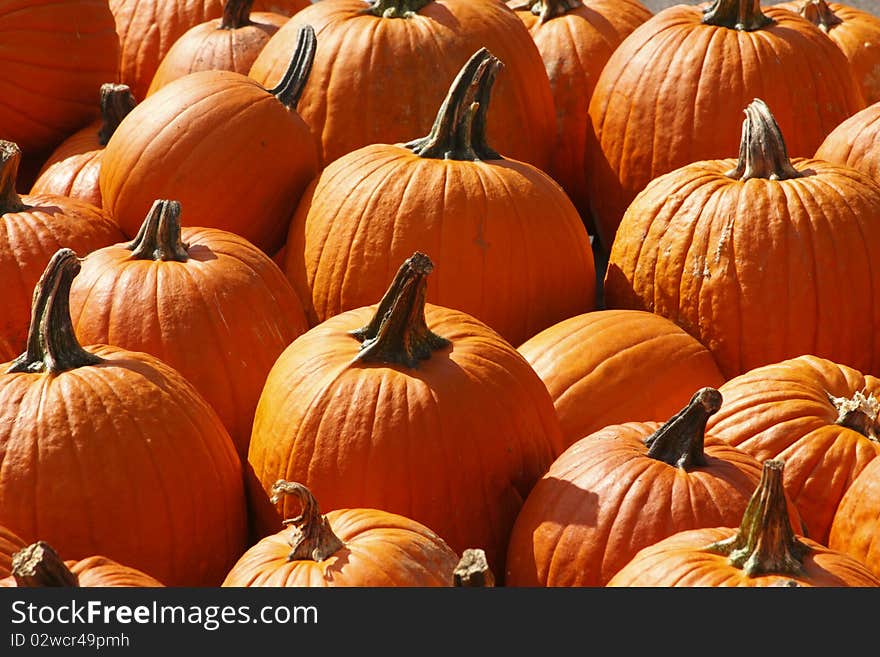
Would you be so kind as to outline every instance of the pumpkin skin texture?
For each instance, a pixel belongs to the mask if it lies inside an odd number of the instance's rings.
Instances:
[[[26,546],[25,541],[8,529],[0,525],[0,578],[5,578],[11,574],[12,560],[14,554]]]
[[[70,282],[80,267],[75,253],[63,248],[54,255],[34,295],[34,318],[26,352],[0,370],[0,523],[23,537],[41,537],[69,558],[76,560],[99,554],[150,574],[168,586],[217,586],[245,548],[247,528],[242,468],[233,444],[218,416],[184,377],[155,357],[101,344],[84,349],[76,341],[67,311]]]
[[[785,461],[785,486],[788,495],[797,506],[806,526],[805,535],[827,546],[829,529],[838,506],[855,479],[880,453],[880,425],[877,420],[877,409],[880,405],[880,380],[843,365],[812,356],[803,356],[755,369],[728,381],[719,389],[725,398],[722,407],[709,421],[708,431],[762,461],[779,458]]]
[[[875,576],[880,577],[880,513],[880,459],[875,459],[865,467],[852,483],[839,502],[829,531],[828,547],[847,554],[866,566]]]
[[[732,157],[737,151],[736,130],[740,123],[740,109],[757,96],[774,109],[793,157],[810,157],[832,128],[866,105],[842,52],[820,29],[794,12],[772,6],[758,8],[758,0],[718,0],[712,5],[677,5],[660,11],[625,38],[603,69],[589,105],[590,125],[587,131],[587,168],[588,190],[602,248],[609,250],[622,217],[634,198],[655,178],[695,162]],[[733,29],[742,11],[746,15],[742,23],[760,25],[767,19],[773,21],[753,29]],[[715,24],[704,24],[704,9],[714,9]]]
[[[262,84],[272,86],[280,79],[299,27],[310,23],[318,34],[318,53],[298,110],[316,136],[324,166],[357,149],[376,143],[396,144],[428,132],[451,81],[475,50],[485,47],[501,59],[506,69],[498,77],[498,110],[489,121],[489,137],[505,156],[548,170],[555,131],[552,89],[537,48],[516,14],[498,0],[384,0],[374,3],[378,15],[366,11],[364,0],[321,0],[294,15],[263,48],[252,67],[249,75]],[[383,9],[393,15],[382,16]]]
[[[692,164],[653,180],[628,207],[612,247],[605,277],[604,296],[607,307],[647,310],[671,319],[710,349],[726,379],[764,365],[805,354],[814,354],[866,372],[880,371],[880,349],[873,337],[880,327],[880,307],[872,290],[880,289],[880,270],[872,264],[880,252],[880,185],[856,170],[818,159],[788,158],[782,137],[767,105],[756,99],[748,106],[740,160],[709,160]]]
[[[680,532],[643,549],[608,582],[607,587],[879,587],[880,580],[855,559],[795,533],[786,514],[786,502],[782,479],[783,462],[770,460],[764,463],[761,481],[743,516],[740,527],[711,527]]]
[[[286,84],[270,91],[246,76],[230,71],[200,71],[175,80],[139,103],[120,124],[106,146],[99,181],[104,206],[115,217],[128,237],[133,239],[156,198],[176,199],[195,224],[235,232],[270,255],[283,244],[292,209],[319,168],[312,133],[294,110],[299,94]],[[314,33],[305,30],[289,69],[293,86],[303,84],[314,50]],[[230,167],[230,155],[236,165]]]
[[[880,185],[880,149],[878,145],[880,137],[880,101],[854,114],[842,122],[829,134],[816,151],[815,157],[836,164],[851,167],[863,173]]]
[[[135,100],[127,85],[105,83],[101,88],[101,118],[65,139],[44,162],[30,190],[30,194],[53,194],[77,198],[100,208],[102,203],[98,177],[104,147],[121,120],[135,107]]]
[[[20,196],[14,191],[21,152],[17,145],[10,142],[0,141],[0,279],[3,283],[3,311],[0,315],[0,361],[12,360],[24,350],[27,338],[33,290],[51,257],[59,248],[68,247],[83,255],[121,240],[124,236],[116,222],[104,211],[86,202],[57,195],[38,194]]]
[[[515,346],[558,321],[594,308],[597,278],[588,234],[573,204],[554,180],[528,163],[502,158],[484,143],[485,134],[470,134],[460,147],[452,143],[465,122],[464,106],[470,106],[470,94],[480,93],[479,113],[472,125],[484,124],[492,78],[482,66],[497,66],[498,60],[482,48],[463,67],[438,115],[437,126],[428,137],[405,145],[375,144],[349,154],[328,165],[306,191],[292,218],[286,246],[284,270],[302,300],[309,323],[313,326],[341,312],[372,304],[383,292],[399,263],[416,249],[447,265],[430,278],[428,292],[430,302],[463,311],[481,320]]]
[[[373,508],[406,516],[431,528],[457,552],[474,545],[482,546],[494,572],[503,572],[504,554],[511,526],[527,493],[563,447],[559,423],[546,389],[522,356],[496,333],[470,315],[424,302],[426,277],[433,265],[423,253],[405,260],[381,304],[342,313],[309,330],[290,344],[270,371],[257,407],[248,460],[265,498],[278,478],[302,482],[329,508]],[[287,501],[280,511],[257,518],[260,535],[276,532],[280,518],[295,515]]]
[[[224,587],[453,587],[454,571],[460,558],[442,539],[427,527],[408,518],[380,510],[362,508],[334,509],[322,517],[312,494],[300,485],[280,480],[273,489],[298,490],[303,497],[304,512],[296,526],[265,537],[247,551],[232,568],[223,583]]]
[[[153,206],[136,241],[101,248],[86,257],[71,289],[71,316],[78,339],[85,344],[110,344],[133,351],[149,352],[184,375],[217,412],[236,446],[241,460],[245,460],[256,405],[269,370],[285,347],[308,328],[299,300],[284,275],[266,255],[244,239],[227,231],[194,227],[180,228],[181,213],[179,203],[159,200]]]
[[[28,154],[45,153],[57,146],[62,140],[92,120],[98,113],[93,97],[103,82],[116,81],[119,46],[112,16],[105,0],[4,0],[0,5],[0,40],[3,44],[3,52],[0,56],[0,88],[4,97],[0,112],[0,138],[15,142]]]
[[[629,310],[600,310],[566,319],[531,338],[518,348],[548,388],[559,416],[566,445],[607,426],[630,421],[665,421],[685,405],[697,388],[719,386],[725,381],[708,350],[671,321],[652,313]]]

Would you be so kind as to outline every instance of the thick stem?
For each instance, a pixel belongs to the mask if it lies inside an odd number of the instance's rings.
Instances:
[[[835,397],[826,392],[829,400],[834,406],[838,413],[835,423],[840,426],[846,427],[856,431],[872,441],[880,442],[880,401],[872,395],[866,395],[861,391],[857,391],[852,398],[840,397]]]
[[[76,255],[70,248],[62,248],[53,255],[34,291],[31,319],[26,352],[13,361],[7,372],[44,372],[57,373],[102,362],[101,358],[83,349],[76,338],[70,317],[69,300],[71,283],[82,267]]]
[[[433,269],[433,264],[426,254],[416,252],[401,265],[391,285],[380,302],[376,312],[368,324],[351,332],[352,336],[363,344],[355,359],[362,362],[376,362],[390,365],[396,364],[415,369],[420,361],[428,359],[434,351],[447,347],[451,342],[433,333],[428,327],[425,316],[425,303],[428,275]]]
[[[427,5],[434,0],[372,0],[369,7],[365,11],[365,13],[370,13],[376,16],[387,18],[411,18]]]
[[[649,457],[659,460],[678,468],[685,469],[695,466],[702,466],[707,464],[704,452],[705,429],[709,418],[720,409],[722,402],[722,395],[717,389],[705,387],[695,393],[686,407],[675,415],[645,440]]]
[[[725,173],[728,177],[743,181],[755,178],[774,180],[783,180],[801,177],[801,173],[796,170],[788,157],[786,145],[778,125],[768,106],[761,99],[754,99],[744,111],[746,115],[743,123],[738,162],[735,168]]]
[[[489,146],[486,140],[487,116],[492,87],[502,63],[485,48],[481,48],[464,65],[455,79],[439,111],[429,135],[409,142],[405,146],[421,157],[426,158],[470,161],[500,159],[500,155]]]
[[[268,92],[273,95],[284,105],[290,109],[295,109],[303,92],[312,68],[317,46],[316,34],[312,25],[304,25],[299,30],[294,52],[289,65],[284,75],[277,85]]]
[[[26,207],[16,191],[16,186],[21,157],[21,150],[15,142],[0,140],[0,215],[24,210]]]
[[[300,501],[302,511],[297,517],[284,520],[283,525],[288,526],[293,525],[293,532],[289,543],[292,549],[288,556],[289,561],[302,560],[311,560],[319,562],[328,558],[344,547],[344,543],[333,532],[326,517],[321,514],[317,501],[309,490],[300,483],[277,480],[272,489],[272,502],[277,504],[282,495],[292,495]]]
[[[733,537],[708,546],[707,551],[727,556],[731,564],[751,576],[770,574],[797,576],[803,572],[803,560],[811,549],[798,539],[792,528],[783,483],[784,462],[780,460],[766,460],[763,465],[761,480],[746,509],[739,529]]]
[[[837,25],[843,23],[843,20],[835,14],[825,0],[806,0],[799,11],[800,15],[816,25],[826,33]]]
[[[250,15],[254,0],[226,0],[223,7],[223,13],[220,25],[220,29],[231,30],[239,29],[251,24]]]
[[[529,0],[522,5],[511,7],[518,11],[527,9],[533,14],[539,17],[541,24],[553,19],[564,15],[570,11],[584,6],[583,0]]]
[[[102,121],[98,134],[99,142],[102,146],[106,146],[109,140],[123,119],[129,114],[136,104],[134,97],[128,85],[112,83],[106,83],[102,85],[100,102]]]
[[[159,199],[154,202],[150,210],[133,241],[125,247],[132,252],[132,259],[142,259],[185,262],[188,260],[187,246],[182,242],[180,217],[181,207],[179,202]]]
[[[476,548],[469,548],[464,550],[462,556],[453,573],[453,587],[495,587],[494,575],[489,567],[484,550]]]
[[[48,543],[41,541],[30,545],[17,552],[13,557],[12,564],[12,574],[18,587],[79,587],[78,577],[73,574],[56,552]]]
[[[770,25],[774,21],[761,11],[760,0],[716,0],[704,10],[702,22],[706,24],[744,31],[754,31]]]

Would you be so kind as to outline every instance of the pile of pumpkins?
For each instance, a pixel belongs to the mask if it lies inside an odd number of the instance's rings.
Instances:
[[[0,586],[581,586],[880,586],[880,27],[880,17],[828,0],[689,2],[653,13],[634,0],[0,0],[0,284]]]

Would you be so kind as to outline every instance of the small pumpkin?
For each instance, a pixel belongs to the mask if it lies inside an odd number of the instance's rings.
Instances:
[[[831,524],[827,544],[830,548],[847,554],[866,566],[874,575],[880,578],[880,514],[880,459],[874,459],[863,469],[850,485],[839,502]]]
[[[301,512],[295,517],[284,521],[285,529],[263,538],[244,553],[225,578],[222,587],[452,587],[459,557],[441,538],[427,527],[406,517],[376,509],[358,508],[334,509],[325,515],[321,513],[316,499],[309,489],[299,483],[280,480],[273,485],[273,499],[289,496],[301,506]]]
[[[4,578],[11,574],[12,560],[15,553],[26,546],[26,542],[17,535],[0,524],[0,578]]]
[[[608,581],[607,587],[880,587],[880,580],[863,565],[851,557],[796,533],[789,520],[783,479],[784,461],[768,460],[763,463],[761,480],[750,500],[738,526],[712,527],[680,532],[643,549]]]
[[[880,115],[880,101],[853,114],[835,127],[816,150],[815,157],[839,165],[853,168],[861,172],[880,184]]]

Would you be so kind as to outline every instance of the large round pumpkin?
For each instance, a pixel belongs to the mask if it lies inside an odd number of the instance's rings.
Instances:
[[[509,531],[526,495],[562,448],[562,435],[549,393],[525,360],[512,346],[484,324],[463,312],[425,303],[427,276],[434,266],[424,254],[416,253],[404,262],[381,303],[338,314],[300,336],[281,354],[268,376],[257,409],[248,460],[266,499],[277,479],[297,480],[314,492],[326,508],[374,508],[406,516],[431,528],[457,552],[476,545],[484,549],[494,572],[502,572]],[[274,510],[257,521],[262,535],[277,531],[279,516]],[[286,502],[280,513],[290,518],[296,509]]]
[[[540,54],[524,25],[501,0],[373,0],[321,0],[294,15],[268,42],[252,66],[250,77],[267,86],[275,85],[282,76],[298,29],[305,24],[313,25],[319,37],[314,68],[297,109],[314,132],[321,147],[323,165],[327,165],[347,153],[374,143],[399,143],[427,133],[452,79],[473,53],[484,46],[505,62],[506,70],[498,76],[499,108],[489,122],[489,136],[502,153],[547,171],[554,143],[553,96]]]
[[[624,216],[611,249],[603,293],[607,307],[651,310],[674,321],[709,348],[727,379],[754,368],[804,354],[813,354],[867,372],[880,372],[880,300],[875,293],[880,287],[880,184],[852,168],[817,159],[789,158],[785,141],[769,107],[757,98],[746,109],[739,159],[699,161],[654,179],[635,199]]]
[[[740,123],[740,110],[757,96],[774,108],[793,156],[810,158],[824,138],[837,124],[866,105],[843,52],[820,29],[801,16],[777,6],[759,7],[759,0],[715,0],[710,4],[678,4],[658,12],[624,39],[603,68],[589,105],[590,125],[587,135],[587,176],[591,204],[603,248],[609,250],[622,217],[630,203],[653,179],[697,161],[733,157],[737,151],[736,129]]]
[[[528,163],[502,157],[487,142],[485,131],[489,97],[499,60],[483,48],[472,55],[453,83],[429,136],[404,144],[375,144],[345,155],[327,167],[305,193],[292,219],[285,252],[285,270],[303,303],[311,326],[344,311],[368,305],[378,299],[401,261],[417,250],[437,261],[447,263],[429,282],[428,296],[431,303],[461,310],[486,323],[515,346],[558,321],[593,309],[595,302],[595,268],[588,234],[573,204],[554,180]]]
[[[141,570],[170,586],[217,586],[245,548],[246,524],[242,466],[232,441],[216,413],[182,375],[151,355],[104,345],[83,348],[76,339],[68,312],[70,284],[81,266],[75,252],[63,248],[53,256],[34,293],[32,320],[26,350],[17,359],[0,367],[0,524],[22,536],[44,539],[70,560],[102,555]]]

